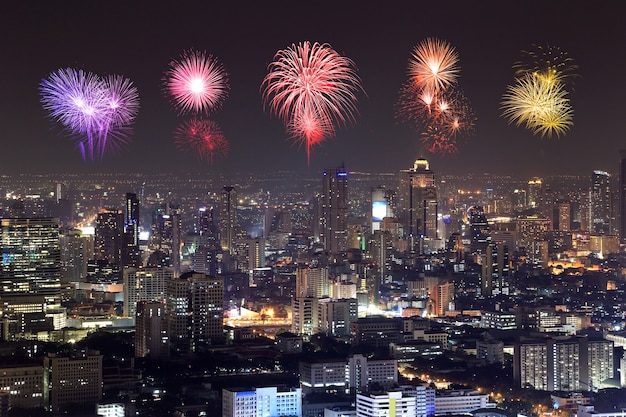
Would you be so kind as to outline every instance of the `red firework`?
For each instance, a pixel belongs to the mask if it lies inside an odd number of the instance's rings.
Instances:
[[[183,53],[179,60],[173,60],[170,64],[170,69],[165,73],[164,83],[166,92],[171,98],[175,106],[180,113],[202,113],[207,114],[220,106],[227,96],[229,90],[228,75],[220,62],[213,56],[204,52],[190,50]]]
[[[269,107],[271,113],[282,120],[286,128],[296,140],[306,144],[308,162],[310,162],[310,151],[312,146],[320,143],[335,133],[336,124],[344,125],[354,121],[356,113],[357,92],[363,91],[353,61],[340,55],[327,44],[311,43],[306,41],[277,52],[272,63],[268,67],[268,73],[264,79],[261,87],[264,104]]]
[[[182,124],[175,133],[175,143],[180,150],[192,153],[201,159],[206,160],[212,165],[214,156],[224,157],[228,154],[229,148],[229,144],[222,132],[218,124],[211,120],[203,119],[192,119]]]

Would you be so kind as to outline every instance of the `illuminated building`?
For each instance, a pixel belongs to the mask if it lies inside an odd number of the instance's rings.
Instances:
[[[413,386],[407,385],[409,386],[400,386],[399,389],[407,396],[413,396],[416,400],[416,417],[427,417],[435,415],[435,405],[436,389],[421,385]]]
[[[391,392],[361,394],[357,394],[356,403],[357,415],[361,417],[416,417],[416,396],[405,396],[402,392],[396,391]]]
[[[330,294],[330,283],[328,277],[328,267],[316,266],[299,265],[295,272],[296,272],[296,297],[310,297],[317,298],[328,297]]]
[[[229,417],[252,416],[267,416],[271,417],[286,416],[291,416],[298,417],[302,416],[302,394],[300,388],[289,388],[285,389],[276,387],[264,387],[262,388],[231,388],[222,390],[222,417]]]
[[[473,206],[468,209],[467,214],[469,226],[466,232],[466,239],[470,241],[470,251],[473,253],[477,252],[480,253],[485,254],[488,246],[491,242],[490,229],[486,216],[482,207],[480,206]]]
[[[460,389],[458,390],[441,390],[436,392],[435,399],[435,416],[452,415],[460,415],[469,414],[473,411],[484,408],[495,408],[495,404],[489,402],[489,394],[482,394],[478,391],[467,389]]]
[[[360,393],[367,391],[372,383],[380,384],[385,390],[390,388],[398,383],[398,361],[395,359],[372,359],[360,354],[354,354],[348,358],[346,365],[346,389],[352,392]]]
[[[166,284],[166,306],[168,326],[168,336],[172,347],[177,350],[183,352],[189,351],[194,352],[203,346],[222,343],[225,339],[223,324],[224,280],[220,277],[210,277],[204,274],[189,271],[178,278],[168,280]]]
[[[401,220],[405,226],[405,232],[410,238],[416,242],[423,238],[438,238],[437,225],[437,215],[438,211],[437,192],[434,172],[430,170],[428,161],[424,159],[417,159],[414,164],[413,168],[405,170],[401,170],[399,174],[399,199],[398,203],[399,207]]]
[[[542,206],[543,200],[543,187],[542,180],[538,178],[533,179],[528,181],[527,202],[527,207],[532,208],[538,208]]]
[[[2,241],[2,263],[0,267],[0,299],[9,296],[38,296],[48,304],[58,304],[60,300],[60,286],[61,270],[58,221],[54,218],[5,218],[0,220],[1,229],[0,234]]]
[[[595,170],[592,175],[591,194],[591,226],[590,231],[601,234],[607,234],[611,233],[611,219],[612,195],[610,185],[610,175],[604,171]]]
[[[141,262],[141,255],[139,245],[140,219],[139,214],[139,201],[136,194],[132,193],[126,193],[126,201],[124,227],[124,237],[122,253],[122,265],[127,266],[139,266]]]
[[[238,225],[237,212],[237,193],[234,187],[230,186],[224,186],[221,192],[219,205],[219,225],[220,243],[223,250],[233,252],[236,233]]]
[[[8,393],[11,407],[16,408],[39,408],[44,406],[43,398],[44,384],[44,369],[42,365],[26,365],[14,364],[10,366],[5,365],[0,368],[0,390]]]
[[[153,232],[151,245],[151,249],[159,253],[164,257],[160,262],[147,262],[152,266],[170,266],[174,268],[175,276],[179,276],[181,271],[180,267],[181,257],[182,229],[180,209],[178,207],[168,204],[165,209],[159,208],[155,214],[155,221],[153,225]]]
[[[65,412],[72,405],[94,405],[102,399],[102,356],[96,351],[75,351],[71,355],[61,356],[50,353],[44,358],[44,403],[49,411],[55,414]]]
[[[488,328],[502,330],[512,330],[518,328],[516,315],[512,313],[501,311],[483,311],[481,314],[480,328]]]
[[[344,167],[333,169],[323,171],[322,191],[319,197],[319,221],[320,225],[319,238],[325,249],[334,254],[345,252],[347,248],[348,208],[348,174]]]
[[[167,333],[167,317],[165,309],[165,304],[162,302],[153,302],[141,301],[136,304],[135,331],[135,357],[145,357],[149,356],[152,359],[157,359],[169,356],[169,343]]]
[[[391,233],[381,230],[377,230],[371,235],[368,247],[368,253],[372,261],[376,267],[376,281],[373,290],[378,291],[381,283],[385,282],[385,279],[390,273],[392,265],[392,261],[391,257],[393,252],[392,237]]]
[[[125,317],[134,317],[136,312],[136,306],[138,301],[164,301],[166,292],[166,283],[175,277],[173,268],[161,267],[159,268],[125,268],[123,273],[124,279],[124,302],[123,309]]]
[[[404,340],[401,333],[402,325],[401,319],[391,319],[380,316],[369,316],[361,318],[350,324],[352,341],[352,345],[361,345],[376,348],[384,347],[387,348],[390,343],[398,343]]]
[[[372,233],[381,228],[381,224],[384,218],[393,217],[392,203],[393,199],[393,191],[386,189],[383,187],[378,187],[373,189],[372,188],[371,199],[372,203],[371,214],[372,221],[371,228]]]
[[[489,244],[486,249],[486,253],[482,257],[481,291],[483,295],[509,294],[509,272],[510,268],[509,261],[509,251],[507,246],[500,244]]]
[[[571,203],[559,203],[558,206],[558,230],[565,231],[571,231]]]
[[[515,346],[514,357],[514,379],[522,388],[531,387],[538,390],[551,391],[594,391],[601,387],[604,381],[613,377],[613,342],[608,340],[590,338],[586,336],[575,336],[567,338],[551,338],[539,340],[528,340],[520,342]]]
[[[121,265],[123,235],[124,225],[124,215],[122,210],[114,209],[103,209],[97,214],[95,230],[94,252],[95,260],[104,261],[111,265]]]
[[[318,298],[310,297],[296,297],[292,299],[292,332],[306,337],[316,333],[319,331],[319,311]]]
[[[626,244],[626,149],[622,149],[620,152],[619,169],[619,217],[619,227],[620,243]]]
[[[338,337],[348,337],[350,334],[350,323],[357,321],[358,311],[357,298],[335,299],[331,299],[319,299],[318,306],[320,317],[320,330],[329,336]]]
[[[93,258],[94,250],[94,239],[93,235],[85,235],[79,230],[70,230],[60,235],[59,239],[61,254],[61,282],[77,282],[83,279],[87,274],[87,269],[88,261]]]
[[[334,391],[345,392],[346,382],[346,360],[342,359],[321,359],[319,360],[304,360],[299,362],[299,366],[300,382],[302,389],[305,394],[315,391]]]

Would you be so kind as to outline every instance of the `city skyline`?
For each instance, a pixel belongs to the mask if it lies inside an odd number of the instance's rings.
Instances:
[[[589,173],[596,169],[616,173],[623,140],[619,140],[620,100],[625,88],[619,81],[626,60],[618,50],[626,42],[626,34],[619,29],[619,6],[607,0],[593,5],[580,1],[530,2],[522,8],[499,2],[449,2],[442,6],[393,2],[380,9],[355,2],[305,4],[249,2],[235,4],[190,3],[188,7],[168,8],[141,1],[130,4],[80,3],[71,1],[63,4],[11,4],[0,18],[0,56],[4,56],[0,121],[5,126],[2,174],[60,172],[171,172],[225,173],[284,169],[312,173],[344,164],[348,171],[395,172],[410,167],[418,157],[426,157],[436,173],[488,172],[526,176]],[[310,165],[304,148],[291,141],[281,122],[264,109],[259,87],[277,51],[304,41],[327,43],[354,62],[365,93],[358,96],[356,121],[337,130],[335,136],[312,148]],[[69,67],[104,75],[120,74],[131,79],[139,91],[140,109],[127,147],[97,163],[84,162],[73,144],[47,116],[39,100],[39,82],[57,69]],[[476,115],[475,134],[467,141],[459,140],[457,156],[432,155],[421,147],[418,133],[396,117],[394,106],[407,75],[407,64],[414,46],[430,36],[448,41],[459,54],[460,73],[458,80]],[[171,60],[192,48],[216,55],[229,74],[230,94],[219,111],[211,114],[230,143],[230,153],[210,164],[175,148],[174,131],[187,118],[177,114],[163,92],[163,77]],[[560,138],[541,138],[501,117],[500,102],[514,75],[513,65],[532,44],[556,46],[568,53],[577,66],[577,77],[570,98],[574,110],[573,127]]]

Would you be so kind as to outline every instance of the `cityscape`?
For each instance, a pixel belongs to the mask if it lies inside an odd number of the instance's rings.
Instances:
[[[194,2],[168,6],[152,2],[10,3],[0,15],[2,160],[0,173],[0,416],[162,417],[351,417],[626,417],[626,154],[621,119],[625,38],[621,6],[611,1],[531,1],[519,6],[492,0],[476,2],[362,4],[355,2]]]

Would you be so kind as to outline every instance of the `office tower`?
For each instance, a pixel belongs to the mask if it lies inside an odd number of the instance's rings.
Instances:
[[[435,415],[465,415],[470,414],[476,410],[481,410],[489,408],[495,408],[495,404],[489,402],[489,394],[484,394],[472,389],[452,389],[437,391],[435,397]]]
[[[447,311],[451,310],[450,305],[454,300],[455,291],[455,287],[454,282],[444,282],[436,285],[435,296],[431,293],[431,298],[434,298],[434,315],[438,317],[443,317]]]
[[[619,227],[620,243],[626,245],[626,149],[622,149],[620,152],[619,169]]]
[[[538,178],[533,179],[528,181],[527,200],[527,208],[540,208],[543,202],[543,185],[542,180]]]
[[[372,203],[371,210],[371,220],[372,218],[371,231],[373,232],[380,229],[382,220],[386,217],[393,217],[392,203],[393,199],[393,191],[380,186],[376,188],[372,189],[372,195],[371,199]]]
[[[438,210],[437,191],[434,172],[430,170],[428,161],[424,159],[417,159],[414,164],[413,168],[405,170],[401,170],[399,174],[399,202],[400,218],[405,227],[405,234],[413,240],[416,244],[422,238],[438,238],[437,225],[437,214]]]
[[[481,287],[482,294],[486,296],[490,295],[509,294],[509,272],[510,268],[509,261],[509,251],[507,246],[503,244],[488,244],[485,255],[482,255],[482,264]]]
[[[323,266],[317,266],[299,265],[296,270],[296,297],[307,297],[320,298],[329,296],[330,292],[328,274],[328,268]]]
[[[394,417],[398,416],[407,417],[416,417],[416,396],[405,396],[401,391],[393,391],[393,392],[359,394],[356,395],[356,408],[358,417]]]
[[[182,231],[180,209],[176,206],[168,204],[163,212],[162,208],[155,212],[155,220],[153,225],[152,250],[159,254],[162,258],[159,264],[161,266],[170,266],[174,268],[176,276],[180,275],[181,269],[181,259]]]
[[[392,236],[390,232],[380,230],[376,230],[373,234],[370,239],[369,249],[368,253],[372,261],[376,267],[377,282],[375,286],[378,290],[379,285],[384,282],[387,276],[391,273],[393,248]]]
[[[8,296],[39,296],[48,304],[58,304],[60,295],[61,264],[58,223],[56,218],[5,218],[0,220],[1,229],[0,234],[2,241],[2,263],[0,267],[0,297],[4,298]]]
[[[169,341],[167,333],[167,317],[164,302],[141,301],[136,304],[135,329],[135,357],[149,357],[152,359],[164,358],[169,356]]]
[[[322,191],[319,197],[319,238],[325,249],[334,254],[344,252],[347,250],[348,193],[348,175],[343,166],[339,168],[327,170],[323,171]]]
[[[149,267],[145,268],[125,268],[123,272],[124,292],[123,307],[124,317],[135,317],[137,303],[141,301],[164,301],[166,293],[166,283],[170,280],[174,278],[174,269],[170,267],[158,267],[156,268]]]
[[[114,265],[121,265],[122,248],[124,224],[124,214],[122,210],[116,209],[101,209],[100,213],[97,214],[95,230],[94,249],[95,260],[105,261],[109,264]]]
[[[480,206],[473,206],[468,209],[467,215],[469,223],[469,227],[466,234],[466,239],[470,241],[470,249],[471,253],[485,253],[487,248],[491,241],[490,228],[486,216],[482,207]]]
[[[302,416],[302,393],[300,388],[290,388],[265,387],[261,388],[252,388],[222,389],[222,417],[253,416],[291,416],[298,417]]]
[[[44,402],[48,410],[54,414],[66,412],[73,405],[94,405],[102,399],[102,360],[103,356],[96,351],[77,351],[62,356],[50,353],[44,358]]]
[[[318,304],[320,319],[320,331],[332,337],[350,337],[350,323],[355,322],[358,317],[358,306],[356,298],[333,299],[327,298],[319,300]]]
[[[342,358],[329,358],[322,360],[317,359],[303,360],[299,362],[300,384],[305,394],[315,391],[336,390],[344,393],[346,384],[346,360]]]
[[[139,206],[139,201],[136,194],[132,193],[127,193],[126,196],[125,218],[124,225],[124,238],[122,254],[122,264],[125,266],[140,266],[141,262],[141,256],[139,246],[140,219]]]
[[[192,265],[192,270],[212,276],[217,276],[221,271],[220,261],[218,256],[221,251],[219,239],[219,233],[215,221],[213,208],[207,208],[203,207],[199,211],[197,230],[197,245],[191,257]]]
[[[78,282],[86,277],[88,261],[93,258],[94,250],[94,239],[93,235],[84,235],[80,230],[69,230],[62,233],[59,237],[61,256],[61,282]]]
[[[36,365],[15,363],[0,365],[0,389],[8,392],[10,405],[13,408],[23,408],[27,409],[44,407],[43,399],[44,383],[44,369],[41,363]]]
[[[296,297],[292,299],[292,331],[293,333],[307,337],[318,332],[319,330],[319,302],[318,298],[310,297]]]
[[[610,176],[606,171],[595,170],[592,175],[591,194],[591,224],[590,231],[600,234],[606,234],[610,233],[612,199],[612,195],[610,185]]]
[[[571,231],[571,205],[568,201],[567,203],[558,203],[558,230],[565,231]]]
[[[359,393],[364,392],[370,389],[373,382],[379,384],[385,389],[389,389],[398,383],[398,363],[396,359],[372,359],[360,354],[354,354],[348,358],[346,366],[346,389],[354,393]]]
[[[221,191],[220,200],[219,230],[220,236],[220,243],[223,250],[233,252],[235,239],[238,226],[237,211],[237,193],[233,186],[224,186]]]
[[[223,278],[210,277],[204,274],[189,271],[178,278],[168,280],[166,285],[166,306],[168,318],[168,333],[172,347],[177,350],[195,352],[207,345],[224,343],[223,316],[224,292],[224,283]]]

